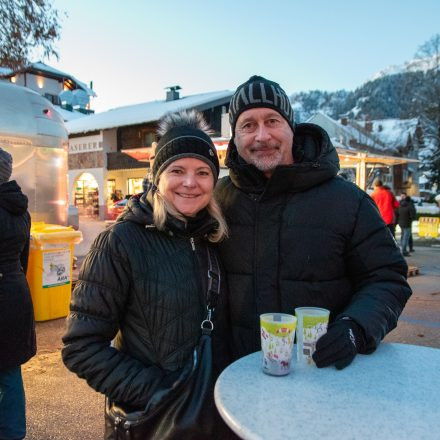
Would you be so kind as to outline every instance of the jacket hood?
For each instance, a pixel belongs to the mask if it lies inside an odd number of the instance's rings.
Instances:
[[[126,220],[144,225],[154,225],[152,207],[150,203],[147,199],[147,191],[146,193],[133,195],[128,201],[125,210],[118,216],[117,220],[118,222]]]
[[[165,226],[165,232],[176,234],[182,236],[191,236],[196,237],[203,236],[215,230],[218,226],[218,222],[210,216],[206,209],[201,211],[194,217],[187,217],[185,222],[168,214]],[[152,198],[152,192],[150,191],[132,196],[129,200],[125,209],[117,219],[118,222],[129,221],[143,225],[149,228],[155,228],[153,217]]]
[[[405,200],[401,200],[400,202],[400,206],[402,207],[406,207],[411,205],[411,202],[407,200],[403,199]]]
[[[13,180],[0,184],[0,207],[1,207],[13,215],[21,216],[27,211],[28,205],[28,200],[27,196],[23,194],[20,187],[15,180]]]
[[[234,140],[231,139],[227,150],[226,165],[230,170],[229,174],[234,185],[246,192],[268,195],[284,192],[301,192],[319,184],[337,175],[339,168],[339,157],[325,130],[314,124],[305,123],[297,125],[294,133],[293,150],[294,163],[290,165],[283,165],[276,168],[270,179],[266,178],[264,174],[253,165],[246,163],[238,153]]]

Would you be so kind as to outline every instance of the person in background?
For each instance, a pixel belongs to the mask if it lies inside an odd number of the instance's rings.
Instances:
[[[110,400],[131,411],[142,410],[159,391],[165,395],[188,362],[192,362],[192,355],[200,335],[200,325],[205,316],[208,279],[208,249],[227,235],[227,226],[212,193],[219,174],[219,163],[214,144],[207,133],[208,127],[201,114],[194,111],[183,112],[166,115],[160,123],[159,133],[162,137],[156,148],[153,176],[153,184],[147,192],[133,196],[115,224],[104,231],[97,237],[84,261],[72,297],[62,352],[62,358],[68,369],[74,372],[96,390],[106,395]],[[225,283],[222,282],[219,303],[214,313],[213,352],[213,367],[217,375],[229,362]],[[227,430],[216,412],[212,395],[202,406],[207,412],[197,432],[187,433],[190,439],[222,438],[222,427]],[[111,438],[111,427],[106,425],[106,438]]]
[[[410,251],[413,251],[412,240],[410,245],[410,239],[412,235],[411,231],[412,227],[412,223],[416,218],[416,210],[413,202],[411,198],[404,193],[403,192],[397,213],[397,222],[402,232],[401,239],[401,249],[404,256],[410,256]]]
[[[21,371],[21,366],[36,354],[36,341],[33,306],[29,289],[25,274],[27,269],[29,248],[31,219],[27,210],[28,200],[15,180],[9,180],[12,172],[12,156],[0,147],[0,440],[24,439],[26,433],[25,396]]]
[[[232,347],[234,360],[261,349],[259,315],[268,312],[294,313],[295,307],[306,306],[322,307],[331,310],[329,331],[318,340],[314,360],[318,367],[334,366],[340,370],[350,364],[358,353],[372,353],[385,335],[394,328],[411,291],[406,280],[407,264],[371,198],[356,185],[338,176],[339,158],[325,130],[314,124],[295,124],[289,98],[278,84],[259,76],[254,76],[238,87],[230,102],[229,113],[232,136],[228,146],[226,162],[230,175],[220,180],[216,189],[217,197],[228,222],[229,238],[220,244],[220,252],[228,277],[230,313],[232,330]]]
[[[378,208],[383,220],[387,226],[394,237],[395,237],[395,210],[398,208],[399,204],[394,195],[391,191],[389,187],[384,186],[382,181],[377,177],[374,182],[374,190],[371,196]]]
[[[413,240],[412,227],[411,228],[409,237],[409,241],[408,243],[410,252],[415,252]],[[411,204],[413,205],[415,212],[415,219],[417,219],[417,216],[416,205],[413,199],[410,197]],[[408,195],[404,192],[402,192],[400,197],[400,201],[404,200],[407,196]],[[421,206],[423,205],[420,198],[420,203],[419,201],[418,205]]]
[[[110,197],[112,202],[115,203],[119,201],[120,200],[121,200],[117,192],[118,191],[114,191],[111,195]]]
[[[391,186],[385,185],[383,185],[383,189],[388,190],[392,197],[393,213],[393,220],[391,225],[390,227],[394,238],[395,234],[397,222],[397,211],[399,204],[393,192],[390,187]]]

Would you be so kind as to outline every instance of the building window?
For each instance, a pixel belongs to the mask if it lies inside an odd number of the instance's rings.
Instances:
[[[148,133],[144,133],[144,144],[146,147],[150,147],[154,141],[155,143],[156,141],[156,137],[155,133],[150,132]]]
[[[75,182],[74,193],[74,203],[78,210],[80,215],[98,216],[99,212],[99,191],[98,184],[93,175],[86,173],[82,173]]]
[[[116,192],[116,183],[115,179],[108,179],[107,182],[107,197],[108,203],[114,202],[113,201],[112,196],[113,198]]]
[[[392,176],[389,174],[385,174],[382,176],[382,180],[383,184],[388,185],[390,185],[392,182]]]
[[[49,100],[52,104],[57,105],[61,105],[59,97],[56,95],[51,94],[47,93],[45,93],[44,96],[47,100]]]
[[[143,192],[142,185],[143,178],[141,177],[139,178],[131,178],[127,179],[128,189],[128,194],[131,195],[141,193]]]

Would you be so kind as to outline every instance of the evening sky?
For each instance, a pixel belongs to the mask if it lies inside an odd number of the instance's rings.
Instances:
[[[411,59],[419,46],[440,31],[440,1],[436,0],[330,0],[301,1],[224,0],[213,1],[205,0],[55,0],[55,6],[68,14],[62,17],[62,37],[56,44],[60,58],[44,61],[52,66],[66,72],[87,83],[92,82],[98,97],[93,100],[92,107],[97,111],[104,111],[114,107],[164,98],[166,86],[181,85],[183,95],[235,88],[254,74],[260,74],[280,83],[287,93],[317,89],[331,91],[342,89],[353,90],[381,70],[391,65],[400,65]]]

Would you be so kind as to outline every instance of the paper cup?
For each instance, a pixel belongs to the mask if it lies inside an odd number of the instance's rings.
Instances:
[[[321,308],[311,307],[300,307],[295,309],[295,315],[298,321],[297,340],[297,355],[298,361],[310,364],[313,364],[312,356],[316,348],[316,342],[322,335],[326,333],[330,314],[329,310]]]
[[[297,320],[296,316],[280,313],[269,313],[260,315],[261,335],[262,361],[262,369],[266,374],[278,376],[286,375],[290,372],[295,332]]]

